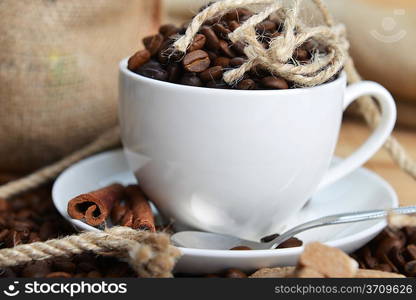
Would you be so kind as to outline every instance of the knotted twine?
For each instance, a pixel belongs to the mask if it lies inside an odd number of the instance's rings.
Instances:
[[[250,18],[229,36],[231,41],[244,43],[248,61],[239,68],[225,73],[224,80],[231,84],[239,80],[245,72],[257,65],[266,66],[273,73],[303,86],[314,86],[326,81],[344,67],[350,84],[362,81],[347,51],[348,47],[344,27],[335,24],[326,7],[321,0],[312,0],[324,17],[325,26],[307,27],[299,19],[299,9],[301,0],[294,0],[292,9],[284,9],[279,0],[223,0],[209,6],[194,18],[183,37],[176,41],[175,47],[184,53],[205,20],[233,8],[260,4],[267,5],[264,10]],[[139,275],[146,277],[161,277],[170,276],[175,261],[180,255],[178,250],[169,244],[167,235],[146,233],[126,228],[116,227],[102,232],[88,232],[48,241],[17,246],[13,248],[0,250],[0,267],[13,266],[31,261],[76,254],[86,251],[92,251],[99,254],[112,255],[127,259]],[[0,187],[0,198],[8,198],[37,187],[55,178],[70,165],[92,154],[120,144],[119,131],[117,127],[100,136],[90,144],[67,157],[28,176]],[[273,13],[283,11],[285,16],[283,35],[271,41],[269,49],[265,49],[255,38],[255,25],[266,19]],[[292,65],[287,63],[296,48],[312,37],[327,47],[327,55],[313,54],[310,63],[300,64],[295,61]],[[401,169],[416,179],[416,164],[397,140],[391,136],[384,146]],[[378,106],[370,96],[359,98],[358,108],[370,128],[376,128],[380,120],[380,112]]]

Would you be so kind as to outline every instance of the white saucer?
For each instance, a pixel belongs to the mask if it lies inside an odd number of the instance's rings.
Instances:
[[[288,227],[325,215],[362,210],[385,209],[398,206],[397,195],[390,185],[380,177],[367,169],[362,168],[315,195],[302,210],[289,222]],[[63,216],[81,230],[99,230],[80,221],[71,219],[67,213],[67,204],[70,199],[80,194],[97,189],[106,185],[116,182],[124,184],[136,183],[136,179],[130,171],[122,150],[116,150],[99,154],[86,159],[72,166],[59,176],[54,185],[52,193],[55,206]],[[176,267],[176,271],[186,273],[216,273],[228,268],[236,268],[249,271],[264,267],[295,265],[299,255],[302,251],[302,247],[286,249],[239,251],[180,248],[183,254]],[[384,220],[379,220],[352,224],[331,226],[312,230],[303,233],[297,236],[305,242],[320,241],[328,245],[337,247],[349,253],[361,247],[379,233],[387,225]]]

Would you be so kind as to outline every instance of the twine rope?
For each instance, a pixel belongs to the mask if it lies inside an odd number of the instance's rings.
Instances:
[[[140,277],[172,277],[172,270],[180,253],[178,249],[170,245],[169,238],[166,234],[137,231],[127,227],[114,227],[103,231],[93,231],[65,237],[61,239],[54,239],[43,242],[38,242],[30,244],[20,245],[10,248],[0,250],[0,268],[14,266],[26,263],[35,260],[43,260],[58,257],[67,257],[89,251],[102,255],[116,256],[127,260]]]
[[[312,0],[322,14],[327,27],[323,26],[306,29],[297,19],[297,13],[294,9],[286,11],[285,30],[284,36],[274,40],[270,51],[260,47],[254,37],[254,25],[265,19],[273,12],[281,8],[280,3],[274,0],[223,0],[210,6],[194,18],[183,37],[174,43],[178,50],[185,51],[205,20],[216,15],[219,11],[254,4],[272,4],[266,10],[246,21],[247,25],[242,25],[235,35],[229,37],[234,41],[243,41],[247,44],[245,51],[249,60],[238,69],[226,73],[225,80],[232,83],[248,70],[259,64],[269,64],[275,73],[306,86],[322,83],[331,74],[344,66],[350,85],[362,80],[346,50],[348,44],[345,38],[345,29],[339,25],[335,25],[328,10],[321,0]],[[34,260],[40,260],[60,256],[68,256],[86,251],[93,251],[98,254],[113,255],[127,259],[140,276],[149,277],[169,277],[176,260],[180,255],[178,249],[170,245],[169,238],[165,235],[140,232],[124,227],[115,227],[102,232],[89,232],[49,241],[17,246],[13,248],[0,250],[0,267],[17,265]],[[0,197],[8,198],[37,187],[53,179],[69,166],[87,156],[120,144],[119,128],[115,127],[88,145],[65,158],[28,176],[0,187]],[[295,48],[311,37],[321,42],[327,41],[329,52],[326,57],[314,57],[309,65],[287,65],[284,60],[292,54]],[[397,140],[392,135],[384,146],[398,166],[416,180],[416,163]],[[361,97],[358,103],[359,111],[370,128],[376,128],[380,120],[380,112],[372,97]],[[296,37],[292,33],[295,26],[299,32]],[[299,6],[300,0],[295,0],[295,8]]]

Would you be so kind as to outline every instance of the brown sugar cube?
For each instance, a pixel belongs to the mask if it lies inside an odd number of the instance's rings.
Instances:
[[[356,274],[355,278],[405,278],[405,276],[401,274],[394,273],[381,271],[377,270],[359,269]]]
[[[325,276],[321,273],[316,270],[306,267],[302,267],[304,268],[297,269],[294,274],[296,278],[325,278]]]
[[[308,268],[312,269],[326,277],[341,278],[347,278],[354,277],[358,268],[358,263],[342,251],[339,249],[330,247],[317,242],[306,245],[304,252],[301,255],[298,262],[297,270],[304,268]]]
[[[295,267],[279,267],[275,268],[264,268],[257,271],[250,276],[248,277],[253,278],[278,278],[293,277],[295,269]]]

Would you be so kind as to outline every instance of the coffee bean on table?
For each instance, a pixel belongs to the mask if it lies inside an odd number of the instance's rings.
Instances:
[[[71,274],[64,272],[53,272],[48,274],[47,273],[46,278],[71,278],[72,276]]]
[[[223,68],[220,66],[215,66],[206,70],[200,74],[200,78],[205,82],[214,81],[220,80],[222,78],[223,74]]]
[[[405,266],[404,267],[405,271],[407,275],[412,277],[416,277],[416,260],[412,260],[414,261],[407,262]]]
[[[222,57],[217,57],[214,61],[214,65],[216,66],[220,66],[224,68],[226,68],[230,66],[230,58],[221,56]]]
[[[287,81],[282,78],[275,77],[271,76],[270,76],[263,78],[261,81],[261,83],[264,87],[272,89],[288,89],[289,87]]]
[[[191,52],[186,55],[183,60],[183,65],[185,69],[189,72],[194,72],[199,73],[204,71],[209,67],[211,62],[208,53],[202,50],[198,50]]]
[[[244,43],[240,42],[237,42],[231,45],[231,49],[233,50],[241,56],[245,56],[245,54],[244,50],[246,46]]]
[[[229,89],[230,87],[229,85],[222,80],[220,81],[209,81],[206,85],[207,88],[222,89]]]
[[[196,34],[194,38],[192,43],[188,51],[191,52],[193,51],[202,49],[205,45],[206,41],[206,37],[202,34]]]
[[[200,31],[206,38],[206,45],[209,50],[216,51],[220,48],[220,45],[219,40],[217,36],[213,30],[209,27],[208,26],[205,26],[201,27]]]
[[[134,71],[150,60],[151,56],[150,52],[147,50],[143,50],[136,52],[133,56],[129,58],[128,63],[128,69],[132,71]]]
[[[159,63],[154,61],[150,61],[138,69],[137,73],[146,77],[162,81],[166,81],[168,78],[168,72],[165,70],[163,68]]]
[[[156,54],[162,46],[164,39],[163,35],[159,34],[155,35],[146,37],[143,39],[143,43],[146,48],[150,53],[152,56]]]
[[[406,254],[409,260],[416,260],[416,245],[412,244],[411,244],[406,247]]]
[[[237,84],[237,88],[243,90],[253,90],[257,88],[257,84],[251,79],[244,79]]]
[[[194,73],[185,73],[181,79],[180,82],[181,84],[191,86],[199,87],[203,86],[202,82],[198,76]]]

